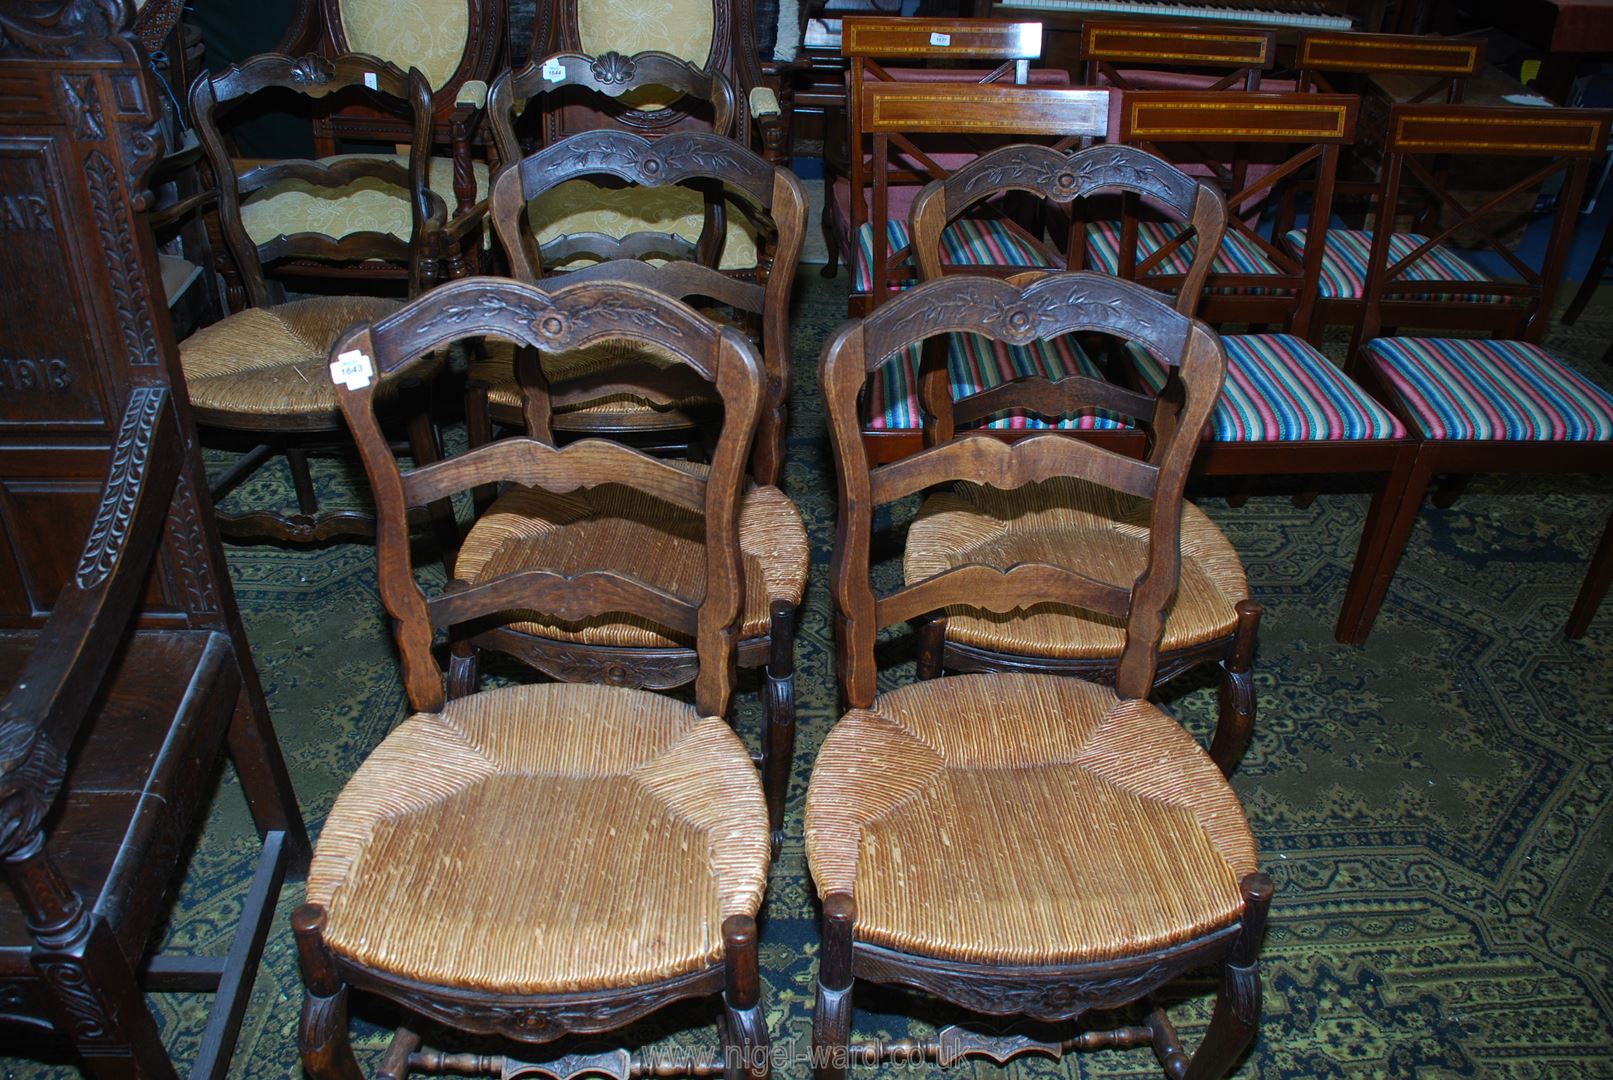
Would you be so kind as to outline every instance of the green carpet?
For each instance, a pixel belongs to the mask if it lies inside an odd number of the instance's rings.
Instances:
[[[1260,713],[1252,746],[1235,780],[1278,890],[1263,958],[1265,1017],[1242,1077],[1613,1077],[1613,601],[1579,644],[1564,641],[1561,628],[1613,499],[1611,478],[1480,478],[1452,510],[1425,509],[1370,642],[1363,650],[1335,644],[1331,634],[1367,502],[1363,494],[1327,494],[1300,510],[1283,494],[1258,494],[1237,510],[1213,494],[1199,498],[1244,556],[1255,595],[1267,605],[1256,669]],[[339,545],[320,551],[230,548],[231,569],[260,672],[310,827],[316,831],[342,782],[406,709],[376,592],[372,549]],[[786,839],[764,911],[763,967],[774,1044],[801,1054],[809,1041],[817,914],[801,848],[801,808],[813,754],[835,717],[825,573],[833,518],[832,483],[814,372],[821,342],[843,314],[845,278],[828,283],[807,271],[798,290],[795,347],[798,375],[787,484],[814,535],[814,577],[799,643],[800,732]],[[220,952],[248,884],[253,843],[238,785],[228,773],[167,929],[171,946]],[[234,1061],[238,1076],[295,1076],[300,986],[288,922],[301,886],[286,891]],[[954,1015],[915,996],[869,990],[859,996],[858,1034],[891,1036]],[[1016,1062],[1009,1075],[1160,1076],[1150,1051]],[[1549,342],[1606,385],[1613,377],[1595,362],[1613,331],[1613,305],[1605,300]],[[204,1003],[193,996],[156,998],[170,1046],[187,1062],[201,1031]],[[707,1047],[716,1043],[709,1009],[690,1006],[634,1034]],[[1166,704],[1201,737],[1215,715],[1210,683],[1189,678],[1166,695]],[[1171,1009],[1193,1046],[1207,1018],[1209,979],[1183,984]],[[353,473],[333,463],[318,479],[336,498],[351,494]],[[61,1071],[0,1057],[0,1076],[49,1076]],[[289,499],[277,473],[238,497]],[[750,681],[738,728],[753,741],[758,712]],[[371,1065],[386,1036],[377,1026],[362,1031],[359,1048]],[[982,1062],[953,1069],[954,1075],[999,1075]],[[779,1075],[808,1075],[799,1057]]]

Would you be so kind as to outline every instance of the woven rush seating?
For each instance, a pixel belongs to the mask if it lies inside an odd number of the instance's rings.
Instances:
[[[621,486],[607,485],[587,491],[563,495],[517,487],[503,494],[469,529],[455,565],[455,578],[471,584],[537,566],[570,574],[603,564],[678,595],[698,595],[704,580],[704,523],[698,514]],[[742,640],[767,636],[772,605],[781,601],[798,608],[805,593],[810,553],[805,527],[794,504],[776,487],[751,486],[742,497],[738,532],[744,567],[744,596],[739,634]],[[511,615],[508,629],[553,640],[627,648],[689,648],[690,637],[644,619],[601,618],[578,624],[545,619],[533,612]],[[705,466],[680,462],[675,467],[704,476]]]
[[[1101,581],[1135,578],[1147,563],[1149,501],[1071,479],[1059,479],[1006,492],[969,483],[925,499],[910,529],[904,554],[904,579],[912,585],[959,565],[978,564],[1005,570],[1022,563],[1053,563]],[[1235,606],[1250,595],[1247,578],[1235,548],[1201,510],[1189,502],[1183,504],[1181,586],[1168,614],[1160,647],[1168,653],[1233,636],[1240,618]],[[1036,656],[1115,659],[1124,647],[1124,620],[1072,606],[1049,604],[1005,615],[961,606],[945,610],[949,642],[997,652]]]
[[[1112,960],[1144,950],[1165,949],[1238,922],[1244,906],[1239,881],[1257,870],[1255,842],[1234,794],[1191,737],[1150,703],[1121,700],[1108,688],[1054,675],[980,674],[927,681],[880,694],[872,708],[849,711],[832,730],[817,758],[806,810],[806,852],[819,894],[846,893],[856,897],[858,941],[928,957],[974,964],[1067,965]],[[1100,836],[1102,843],[1070,842]]]
[[[727,724],[660,694],[595,685],[551,684],[502,688],[448,702],[439,713],[417,713],[392,732],[351,779],[327,818],[310,875],[307,902],[325,907],[324,940],[336,955],[371,972],[434,984],[505,994],[569,993],[656,983],[720,964],[726,918],[756,915],[765,889],[769,852],[766,804],[746,749]]]
[[[569,418],[607,417],[620,428],[653,430],[684,429],[709,420],[712,403],[706,396],[691,396],[663,402],[625,389],[576,402],[554,402],[552,422],[558,430],[568,430]],[[516,414],[522,409],[523,393],[516,370],[516,349],[507,342],[489,341],[471,358],[467,380],[485,388],[487,402],[493,409]],[[620,343],[607,343],[564,354],[549,354],[542,357],[542,372],[548,381],[557,384],[595,374],[626,363],[654,362],[656,358],[644,348]]]

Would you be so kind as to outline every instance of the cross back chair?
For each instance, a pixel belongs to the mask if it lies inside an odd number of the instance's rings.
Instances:
[[[1277,54],[1277,31],[1169,20],[1124,20],[1094,19],[1083,22],[1079,57],[1085,68],[1083,82],[1090,86],[1112,86],[1121,90],[1184,89],[1214,92],[1243,89],[1260,90],[1267,72],[1275,66]]]
[[[685,998],[722,995],[724,1053],[766,1075],[767,1028],[760,997],[755,919],[765,888],[769,851],[767,807],[750,757],[727,723],[744,596],[740,540],[744,466],[762,402],[761,367],[749,342],[676,301],[630,283],[569,282],[551,291],[503,279],[467,278],[434,291],[394,314],[350,330],[333,349],[331,371],[380,507],[379,586],[396,631],[412,716],[385,738],[337,798],[314,854],[306,903],[293,917],[307,989],[301,1036],[304,1067],[316,1079],[359,1076],[350,1045],[346,1005],[349,987],[380,995],[410,1013],[466,1034],[500,1036],[535,1048],[568,1035],[596,1036]],[[710,470],[691,471],[620,445],[592,439],[560,449],[532,437],[510,438],[425,467],[400,472],[377,423],[374,382],[455,341],[486,334],[542,349],[578,348],[619,336],[652,341],[715,387],[726,412]],[[589,491],[666,505],[705,523],[697,578],[670,590],[663,580],[599,563],[588,546],[541,561],[502,567],[470,586],[460,581],[429,599],[416,581],[408,543],[407,508],[501,479],[569,505]],[[431,652],[434,630],[466,631],[515,611],[534,618],[540,610],[571,626],[628,616],[675,630],[691,647],[694,704],[620,685],[550,683],[485,690],[440,669]],[[638,1075],[645,1062],[622,1049],[533,1064],[508,1055],[481,1062],[496,1075]],[[421,1051],[419,1037],[405,1025],[391,1043],[380,1074],[397,1077],[456,1058]],[[707,1056],[687,1063],[699,1076],[721,1071]]]
[[[1042,53],[1041,23],[972,19],[944,19],[849,16],[842,20],[841,55],[847,59],[847,128],[844,148],[826,143],[826,191],[822,228],[830,257],[823,276],[833,276],[843,247],[853,273],[853,314],[866,309],[868,301],[857,299],[871,292],[872,218],[875,180],[869,131],[863,126],[860,102],[869,83],[895,81],[925,84],[937,82],[1061,86],[1070,83],[1067,71],[1029,68]],[[912,195],[932,177],[925,171],[934,159],[954,165],[976,155],[987,145],[973,138],[930,148],[924,157],[915,158],[900,152],[886,162],[883,179],[897,206],[888,225],[900,233]],[[889,243],[899,248],[906,242],[900,235]],[[995,65],[960,68],[959,63]]]
[[[1176,311],[1190,316],[1226,223],[1226,207],[1216,190],[1136,148],[1110,144],[1066,154],[1042,146],[1014,146],[993,151],[925,188],[913,206],[912,233],[922,279],[933,280],[953,271],[977,271],[943,263],[940,240],[945,224],[977,203],[1009,190],[1029,192],[1068,209],[1081,200],[1125,192],[1141,197],[1195,231],[1200,241],[1184,287],[1175,300]],[[1158,683],[1207,661],[1220,665],[1220,715],[1209,753],[1228,776],[1248,745],[1256,713],[1251,668],[1261,609],[1249,596],[1247,577],[1235,549],[1209,518],[1189,501],[1182,508],[1182,581],[1159,647]],[[917,580],[971,557],[1003,568],[1035,549],[1062,566],[1102,551],[1104,533],[1127,534],[1135,523],[1103,514],[1104,490],[1079,484],[1040,501],[1023,495],[1018,516],[1000,517],[980,490],[966,484],[926,499],[908,535],[904,562],[908,580]],[[1111,678],[1125,641],[1121,626],[1081,609],[1045,607],[1008,616],[972,609],[934,615],[920,627],[919,676],[930,679],[946,671],[1043,671],[1094,679]],[[1016,409],[1027,415],[1055,415],[1075,402],[1102,402],[1099,371],[1067,334],[1039,345],[1078,353],[1083,364],[1058,364],[1055,370],[1079,373],[1055,378],[1036,372],[976,389],[987,380],[943,379],[938,365],[918,378],[927,421],[926,445],[935,445]],[[981,337],[968,349],[956,347],[959,335],[946,339],[954,368],[971,354],[1017,351]],[[1070,213],[1064,250],[1083,242],[1083,223]],[[1118,423],[1125,409],[1106,413]]]
[[[430,137],[427,87],[418,70],[407,74],[370,56],[350,55],[333,59],[265,54],[195,82],[189,95],[192,115],[218,184],[219,221],[250,306],[190,336],[179,345],[188,394],[198,422],[206,428],[247,438],[257,444],[212,484],[212,498],[219,502],[277,450],[287,458],[298,500],[297,515],[261,510],[218,515],[221,533],[239,540],[320,541],[373,534],[373,516],[355,511],[320,512],[307,454],[343,437],[343,426],[329,380],[321,377],[330,343],[351,323],[380,316],[399,307],[399,301],[371,296],[314,296],[278,304],[263,269],[272,264],[313,259],[350,265],[376,259],[407,261],[410,294],[426,287],[432,232],[446,221],[446,206],[425,185],[425,163]],[[222,114],[263,91],[291,91],[319,100],[352,88],[369,89],[371,99],[391,103],[413,118],[413,138],[407,168],[392,159],[358,157],[337,161],[273,160],[236,173],[220,123]],[[407,243],[381,230],[337,236],[316,233],[278,234],[261,244],[252,239],[246,213],[254,194],[291,179],[320,189],[337,189],[368,181],[400,187],[409,194],[412,224]],[[408,423],[410,449],[418,461],[436,460],[436,436],[423,403],[414,403]],[[444,504],[432,512],[445,551],[452,548],[450,511]],[[388,384],[388,397],[395,397],[400,388]]]
[[[874,1064],[892,1056],[947,1065],[975,1055],[1003,1062],[1025,1052],[1058,1057],[1069,1049],[1152,1044],[1171,1076],[1219,1077],[1253,1036],[1259,1013],[1258,949],[1271,890],[1237,799],[1214,764],[1177,724],[1148,702],[1168,607],[1178,587],[1182,493],[1194,445],[1218,392],[1223,362],[1214,333],[1135,284],[1088,272],[1047,276],[1022,289],[1003,281],[961,277],[925,282],[834,334],[820,366],[839,481],[837,542],[830,585],[838,618],[837,669],[846,713],[823,742],[807,794],[805,847],[824,913],[813,1037],[818,1080],[840,1080],[851,1063]],[[1154,418],[1158,435],[1147,460],[1137,461],[1049,432],[1009,445],[971,434],[871,469],[860,445],[857,401],[868,376],[885,358],[933,334],[973,332],[1017,342],[1085,330],[1138,341],[1181,372],[1171,398],[1093,387],[1105,401]],[[958,564],[878,596],[869,578],[875,508],[944,483],[977,483],[1010,510],[1021,494],[1074,482],[1109,488],[1115,505],[1139,505],[1145,533],[1115,544],[1099,578],[1033,558],[1005,571],[987,563]],[[877,631],[955,605],[980,605],[1005,613],[1051,602],[1099,610],[1126,628],[1114,690],[1072,678],[1020,673],[954,674],[877,693]],[[854,980],[913,987],[976,1013],[1056,1023],[1138,1001],[1186,970],[1220,964],[1220,993],[1208,1034],[1191,1063],[1166,1015],[1154,1008],[1144,1024],[1103,1031],[996,1035],[954,1026],[923,1042],[881,1046],[851,1043]]]
[[[1325,93],[1364,91],[1367,77],[1387,82],[1396,96],[1411,103],[1443,101],[1452,104],[1461,102],[1467,81],[1483,74],[1486,42],[1473,38],[1307,31],[1300,35],[1294,63],[1301,89]],[[1357,326],[1361,320],[1372,235],[1367,229],[1331,227],[1327,233],[1310,340],[1317,341],[1328,325]],[[1376,104],[1375,96],[1364,97],[1373,107],[1364,109],[1354,145],[1343,159],[1335,186],[1335,213],[1349,214],[1349,204],[1380,192],[1386,106]],[[1287,250],[1297,253],[1306,250],[1307,229],[1294,227],[1295,207],[1290,199],[1283,204],[1274,232]],[[1471,272],[1454,251],[1433,252],[1425,273],[1460,277]],[[1437,206],[1430,201],[1411,221],[1411,234],[1424,233],[1436,216]],[[1404,252],[1419,241],[1411,236],[1396,238],[1397,251]],[[1445,169],[1444,163],[1435,163],[1436,172]]]
[[[684,299],[701,299],[709,313],[739,325],[759,346],[765,360],[765,404],[752,470],[759,484],[775,486],[781,482],[791,377],[789,303],[804,232],[807,202],[801,183],[790,173],[720,135],[684,131],[653,141],[628,132],[603,131],[573,136],[503,169],[494,185],[491,210],[495,229],[517,279],[534,282],[546,278],[546,267],[585,254],[604,263],[647,256],[674,259],[658,271],[635,272]],[[472,368],[472,392],[480,397],[467,406],[473,444],[492,438],[491,421],[552,433],[656,436],[679,432],[697,444],[700,429],[710,423],[712,400],[686,385],[682,394],[651,368],[676,376],[645,352],[617,345],[588,353],[522,358],[496,346]],[[631,191],[672,192],[693,196],[682,205],[707,206],[705,236],[694,243],[673,233],[573,233],[544,241],[546,227],[535,219],[545,194],[575,183],[631,185]],[[735,279],[719,272],[720,252],[702,255],[700,247],[710,240],[713,202],[726,205],[725,217],[740,219],[766,252],[761,281]],[[522,366],[540,394],[521,397]],[[637,374],[641,390],[621,389]],[[540,401],[543,417],[530,411]]]
[[[1388,336],[1390,326],[1422,326],[1421,312],[1434,306],[1414,294],[1428,285],[1408,282],[1404,270],[1455,228],[1497,228],[1495,209],[1509,192],[1470,209],[1459,205],[1455,223],[1399,258],[1390,248],[1388,232],[1375,234],[1364,321],[1353,354],[1361,378],[1390,406],[1418,441],[1416,458],[1370,574],[1371,588],[1341,623],[1351,640],[1364,640],[1382,603],[1433,476],[1485,472],[1593,472],[1613,468],[1613,395],[1541,347],[1573,234],[1590,163],[1605,152],[1613,113],[1607,111],[1424,104],[1395,106],[1390,113],[1382,214],[1387,215],[1428,188],[1447,206],[1453,203],[1426,159],[1450,154],[1454,170],[1489,157],[1533,158],[1530,189],[1560,176],[1557,210],[1538,272],[1508,250],[1509,262],[1523,272],[1525,284],[1491,283],[1494,295],[1529,296],[1521,334],[1511,337]],[[1612,523],[1599,546],[1569,624],[1570,637],[1583,633],[1613,570]]]

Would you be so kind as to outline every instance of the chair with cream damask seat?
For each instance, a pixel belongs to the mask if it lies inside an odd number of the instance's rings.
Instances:
[[[1214,763],[1173,719],[1148,701],[1170,601],[1178,588],[1184,486],[1195,444],[1217,396],[1225,362],[1213,332],[1133,282],[1081,272],[1048,275],[1027,286],[961,275],[923,283],[837,331],[825,348],[821,371],[839,483],[838,523],[831,584],[837,618],[837,671],[846,712],[826,737],[809,782],[806,811],[806,856],[824,910],[812,1037],[816,1080],[843,1080],[852,1064],[877,1065],[894,1058],[950,1065],[973,1056],[1005,1062],[1021,1054],[1151,1045],[1170,1077],[1218,1078],[1235,1062],[1258,1028],[1261,991],[1257,958],[1272,890],[1238,799]],[[870,468],[861,443],[857,399],[877,364],[931,335],[965,331],[1021,344],[1054,334],[1093,332],[1138,342],[1179,371],[1175,394],[1157,398],[1093,382],[1073,389],[1154,425],[1158,437],[1142,462],[1051,432],[1009,444],[972,432],[894,463]],[[1098,546],[1076,571],[1031,551],[1007,571],[991,560],[966,561],[878,595],[870,577],[876,509],[940,485],[972,484],[1006,505],[1067,485],[1104,489],[1112,509],[1135,508],[1135,532],[1095,536]],[[1125,641],[1113,688],[1069,677],[1013,672],[949,675],[880,691],[878,631],[960,604],[1006,613],[1052,603],[1088,608],[1120,626]],[[857,1043],[851,1039],[856,980],[919,990],[972,1014],[1033,1021],[1000,1035],[956,1024],[914,1043]],[[1219,991],[1206,1036],[1190,1057],[1166,1012],[1145,999],[1189,970],[1213,967]],[[1076,1020],[1143,1002],[1142,1021],[1083,1030]]]
[[[1486,472],[1604,472],[1613,468],[1613,394],[1541,346],[1578,220],[1589,167],[1606,149],[1613,111],[1422,104],[1391,107],[1381,213],[1386,218],[1427,196],[1456,210],[1451,223],[1400,258],[1390,251],[1387,235],[1375,234],[1359,349],[1352,357],[1362,377],[1397,414],[1418,441],[1416,458],[1378,556],[1370,590],[1350,616],[1351,637],[1364,640],[1385,597],[1431,481],[1438,475]],[[1524,190],[1560,183],[1552,227],[1538,271],[1526,265],[1525,283],[1492,282],[1490,295],[1528,297],[1523,333],[1515,337],[1387,336],[1386,326],[1423,326],[1421,311],[1444,312],[1444,304],[1404,271],[1430,247],[1444,242],[1458,229],[1477,229],[1515,265],[1524,261],[1494,235],[1508,226],[1503,195],[1469,211],[1453,198],[1428,160],[1442,155],[1452,159],[1448,176],[1458,176],[1497,156],[1525,159],[1531,180]],[[1570,636],[1583,633],[1610,576],[1611,528],[1599,546],[1569,622]],[[1478,283],[1462,283],[1463,290],[1478,290]]]
[[[333,346],[330,373],[380,508],[378,587],[398,642],[411,715],[385,738],[338,795],[315,849],[305,903],[293,917],[307,991],[300,1034],[304,1068],[316,1080],[359,1077],[348,1026],[349,989],[383,998],[404,1014],[378,1075],[440,1070],[445,1056],[420,1049],[420,1023],[464,1036],[475,1054],[487,1054],[485,1035],[506,1040],[479,1067],[496,1075],[718,1075],[768,1076],[768,1034],[759,975],[756,925],[769,865],[768,807],[750,755],[727,722],[745,606],[741,542],[745,461],[762,402],[760,361],[742,336],[649,289],[623,283],[575,282],[550,290],[498,278],[469,278],[444,285],[385,317],[353,328]],[[541,349],[571,349],[625,337],[655,346],[716,388],[725,416],[710,469],[689,469],[598,439],[559,448],[526,436],[402,472],[376,420],[376,379],[395,379],[452,343],[485,334]],[[587,631],[618,619],[671,632],[684,644],[693,703],[630,686],[556,682],[477,690],[458,653],[446,681],[432,651],[434,633],[445,629],[456,642],[513,613]],[[527,562],[496,562],[475,584],[460,579],[429,599],[417,581],[408,535],[408,510],[476,486],[511,482],[509,498],[559,509],[561,517],[521,525]],[[691,1053],[682,1065],[625,1050],[597,1051],[598,1038],[679,999],[720,997],[723,1055]],[[650,504],[699,525],[705,542],[693,545],[673,526],[647,555],[694,569],[680,581],[614,561],[599,543],[612,504]]]
[[[611,267],[620,259],[672,259],[652,274],[646,265],[634,277],[700,304],[704,312],[740,328],[757,344],[764,358],[766,403],[756,441],[752,474],[760,485],[777,485],[782,477],[791,377],[789,306],[808,205],[801,184],[793,175],[721,135],[679,132],[652,141],[628,132],[603,131],[570,137],[500,170],[490,203],[494,227],[516,279],[534,282],[550,277],[554,264],[568,265],[585,256]],[[483,356],[472,361],[466,412],[473,446],[491,440],[494,422],[544,435],[637,437],[698,447],[715,405],[709,396],[668,384],[655,389],[657,357],[614,346],[608,355],[545,355],[527,371],[541,381],[547,405],[539,427],[533,427],[530,399],[522,396],[519,365],[510,348],[491,342]],[[625,219],[572,233],[574,217],[562,217],[563,235],[555,235],[548,195],[577,185],[603,190],[613,184],[639,208],[658,202],[684,214],[650,233],[612,234],[629,226]],[[762,281],[733,277],[716,269],[734,236],[758,238],[764,256]],[[634,368],[651,383],[639,391],[604,390],[598,380],[622,381]],[[652,61],[681,65],[669,57],[646,54],[637,57],[639,69],[653,69]],[[512,80],[506,75],[496,83],[492,100],[500,106]],[[586,56],[545,60],[585,68]],[[731,225],[712,248],[715,219]],[[722,216],[709,213],[718,197],[727,209]]]
[[[995,150],[925,188],[913,205],[914,252],[924,281],[981,268],[944,264],[940,239],[946,225],[977,204],[1012,190],[1033,194],[1069,212],[1065,248],[1083,242],[1084,227],[1077,203],[1123,193],[1146,200],[1169,218],[1193,230],[1198,240],[1187,284],[1177,296],[1177,311],[1190,314],[1225,227],[1227,208],[1214,188],[1133,147],[1108,144],[1066,154],[1038,145]],[[1001,495],[970,484],[926,497],[908,534],[903,563],[907,581],[920,581],[957,563],[979,561],[1004,569],[1017,562],[1039,559],[1063,566],[1104,551],[1103,534],[1127,537],[1142,527],[1138,520],[1106,517],[1103,490],[1086,484]],[[1190,501],[1182,507],[1182,582],[1159,644],[1158,682],[1208,662],[1220,667],[1219,718],[1209,751],[1213,760],[1229,776],[1248,745],[1256,716],[1251,667],[1262,608],[1251,596],[1242,562],[1226,536]],[[1121,626],[1088,610],[1049,606],[1006,615],[975,609],[955,609],[933,616],[920,627],[919,676],[932,679],[943,672],[1036,671],[1110,680],[1125,643]],[[1053,389],[1074,381],[1033,374],[985,388],[954,374],[949,389],[936,377],[922,380],[924,411],[934,419],[925,444],[943,442],[1001,412],[1005,401],[1023,401],[1029,388]],[[1078,355],[1084,376],[1097,379],[1097,368],[1070,334],[1032,345]],[[1013,354],[1024,349],[977,336],[965,352]],[[948,350],[956,354],[962,334],[948,337]]]
[[[291,56],[316,51],[327,57],[356,52],[376,56],[404,70],[416,67],[425,76],[431,97],[432,146],[448,152],[430,159],[427,185],[449,205],[452,215],[462,214],[486,197],[491,176],[485,153],[490,143],[483,124],[488,86],[503,62],[507,0],[297,0],[293,19],[276,50]],[[365,187],[343,193],[290,181],[262,194],[243,210],[250,236],[262,243],[277,233],[316,232],[332,235],[364,230],[385,231],[401,239],[409,236],[409,208],[394,192]],[[362,101],[340,100],[314,115],[315,152],[324,159],[337,155],[345,142],[361,144],[373,155],[373,145],[403,144],[410,138],[410,126]],[[444,252],[445,261],[460,256],[473,270],[480,255],[472,237],[463,252]],[[343,267],[340,273],[395,277],[379,266]]]
[[[381,259],[408,266],[411,293],[425,286],[432,232],[446,221],[447,206],[424,185],[425,162],[430,134],[428,91],[417,70],[407,75],[369,56],[291,58],[269,53],[194,82],[190,95],[191,115],[218,183],[218,219],[250,306],[194,333],[179,344],[187,392],[199,424],[209,432],[257,445],[211,485],[214,501],[221,500],[276,451],[286,455],[300,510],[291,516],[268,510],[218,514],[221,533],[231,538],[312,541],[371,535],[373,518],[355,511],[320,512],[307,460],[310,452],[346,442],[334,392],[320,375],[330,343],[352,322],[378,317],[398,307],[399,301],[366,295],[309,296],[282,303],[264,275],[265,268],[291,261],[316,259],[342,265]],[[317,100],[355,87],[376,105],[394,107],[415,122],[407,165],[388,159],[356,157],[337,162],[271,161],[236,174],[220,122],[259,93],[295,93]],[[306,232],[254,243],[243,221],[242,206],[253,194],[291,178],[319,188],[342,188],[359,183],[398,188],[406,194],[411,218],[407,241],[379,231],[337,236]],[[400,399],[400,385],[388,382],[383,395],[396,406],[414,404],[408,422],[411,451],[420,462],[436,459],[436,436],[423,403]],[[444,503],[433,512],[441,543],[450,551],[450,515]]]

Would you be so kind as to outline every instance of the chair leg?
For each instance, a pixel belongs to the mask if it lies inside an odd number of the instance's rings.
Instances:
[[[723,995],[723,1063],[725,1080],[767,1080],[770,1075],[770,1048],[766,1017],[762,1002],[758,952],[758,936],[755,921],[751,916],[737,915],[725,919],[723,926],[726,983]]]
[[[318,503],[310,471],[307,451],[301,448],[288,448],[284,451],[290,472],[300,512],[311,517],[318,513]]]
[[[937,678],[943,673],[947,620],[944,615],[927,618],[919,627],[916,662],[916,677],[922,680]]]
[[[1576,640],[1583,636],[1613,581],[1613,515],[1610,515],[1607,526],[1593,555],[1583,584],[1572,611],[1565,631],[1567,639]]]
[[[450,645],[450,664],[447,679],[447,696],[451,701],[477,693],[480,685],[479,649],[467,639],[457,638]]]
[[[1236,604],[1237,625],[1231,649],[1220,665],[1219,714],[1209,753],[1224,775],[1230,776],[1246,751],[1252,735],[1256,711],[1256,704],[1251,671],[1254,650],[1263,607],[1256,601],[1245,599]]]
[[[1245,906],[1241,932],[1222,968],[1220,988],[1208,1031],[1187,1069],[1184,1080],[1216,1080],[1230,1069],[1252,1040],[1258,1027],[1261,1009],[1261,991],[1258,958],[1274,884],[1266,874],[1256,872],[1243,879],[1241,884]]]
[[[834,220],[832,207],[830,201],[832,197],[832,181],[825,181],[825,203],[820,218],[820,227],[824,240],[828,260],[819,274],[825,278],[832,278],[837,275],[840,259],[840,249],[838,233]]]
[[[1452,507],[1466,490],[1471,479],[1470,474],[1451,474],[1442,478],[1430,499],[1431,504],[1436,508],[1445,509]]]
[[[1335,632],[1336,640],[1348,644],[1364,644],[1383,601],[1419,512],[1433,469],[1418,447],[1401,454],[1376,490],[1363,528],[1355,562]]]
[[[1572,325],[1592,298],[1613,259],[1613,221],[1610,222],[1604,233],[1585,277],[1561,318],[1562,325]]]
[[[824,898],[822,938],[813,1025],[811,1054],[814,1080],[846,1080],[850,1064],[850,1045],[853,1009],[853,932],[856,916],[855,900],[847,893],[835,893]]]
[[[765,676],[765,715],[762,744],[764,785],[770,821],[772,858],[777,859],[782,846],[784,813],[795,743],[794,650],[797,611],[794,605],[784,600],[774,600],[771,605],[770,654]]]
[[[276,831],[285,833],[287,875],[295,880],[305,875],[311,854],[311,845],[273,724],[254,681],[253,687],[242,686],[227,734],[227,747],[247,801],[249,810],[260,836]],[[256,678],[251,674],[244,674],[243,678]]]
[[[325,908],[315,904],[305,904],[294,913],[292,919],[306,990],[299,1034],[299,1044],[305,1073],[313,1080],[364,1080],[351,1047],[347,1003],[349,988],[342,980],[322,939],[325,917]]]

